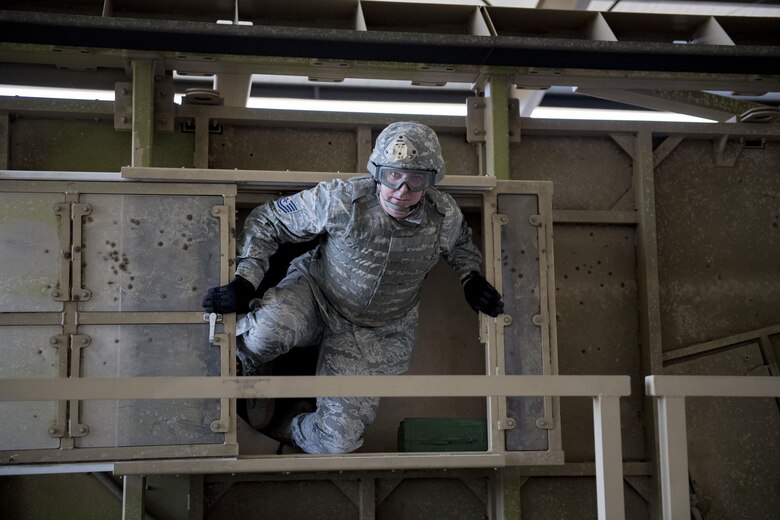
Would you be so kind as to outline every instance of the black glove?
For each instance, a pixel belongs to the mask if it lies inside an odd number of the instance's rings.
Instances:
[[[503,312],[504,306],[501,296],[495,288],[477,271],[472,271],[463,281],[465,297],[470,306],[477,312],[482,312],[494,318]]]
[[[210,288],[207,293],[202,302],[203,308],[209,313],[213,312],[222,314],[236,312],[243,313],[248,311],[248,306],[255,293],[255,289],[251,282],[237,275],[233,281],[228,284],[223,286]]]

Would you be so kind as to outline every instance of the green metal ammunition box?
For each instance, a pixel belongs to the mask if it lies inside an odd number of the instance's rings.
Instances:
[[[474,451],[487,451],[487,421],[482,419],[448,418],[407,418],[400,422],[398,430],[398,452],[441,452]]]

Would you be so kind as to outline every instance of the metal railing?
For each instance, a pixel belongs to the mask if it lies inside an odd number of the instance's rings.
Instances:
[[[625,376],[364,376],[208,377],[68,378],[42,383],[41,379],[0,379],[0,401],[155,399],[192,399],[219,398],[339,396],[416,397],[515,396],[546,396],[591,397],[593,402],[594,434],[598,516],[600,520],[621,520],[625,518],[624,503],[621,430],[619,398],[630,395],[630,378]],[[488,452],[461,456],[462,460],[452,460],[455,454],[361,454],[338,456],[303,455],[292,457],[274,457],[241,459],[154,461],[129,461],[115,464],[115,472],[132,475],[166,472],[252,472],[274,470],[301,471],[343,469],[375,469],[379,466],[403,468],[418,459],[431,467],[464,463],[468,457],[483,457],[475,463],[484,467],[501,467],[507,464],[502,452]]]
[[[780,397],[780,378],[774,377],[744,376],[647,376],[645,380],[645,392],[657,400],[657,421],[659,438],[662,504],[664,520],[689,520],[691,516],[689,486],[685,397]]]

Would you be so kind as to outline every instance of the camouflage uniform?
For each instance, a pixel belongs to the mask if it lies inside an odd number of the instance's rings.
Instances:
[[[321,183],[315,187],[255,208],[248,217],[239,242],[241,249],[236,274],[258,286],[268,266],[268,260],[280,243],[303,242],[320,236],[318,247],[293,261],[285,279],[252,304],[252,311],[238,321],[238,354],[246,371],[251,372],[294,347],[320,344],[317,375],[345,375],[402,374],[408,369],[417,321],[422,282],[442,254],[461,279],[481,267],[482,255],[472,242],[471,232],[453,198],[435,188],[428,188],[415,211],[405,219],[394,219],[383,210],[377,196],[377,182],[371,175],[349,179]],[[380,399],[374,397],[352,398],[318,398],[316,412],[296,416],[292,422],[293,439],[300,448],[309,453],[339,453],[353,451],[361,446],[363,429],[375,419]]]

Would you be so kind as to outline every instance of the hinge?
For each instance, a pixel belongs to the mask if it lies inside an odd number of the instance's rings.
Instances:
[[[91,346],[91,337],[86,335],[70,335],[71,357],[71,371],[70,376],[74,378],[80,377],[82,356],[81,349]],[[89,432],[89,427],[85,424],[79,423],[80,411],[80,401],[71,401],[70,420],[68,421],[69,427],[69,435],[73,438],[86,436]]]
[[[72,205],[71,216],[73,223],[72,239],[73,241],[69,255],[70,260],[73,266],[72,273],[72,278],[71,299],[75,301],[85,301],[90,299],[92,294],[89,289],[82,287],[82,265],[83,217],[92,213],[92,205],[83,203],[75,203]]]

